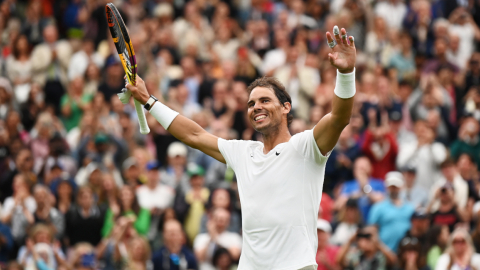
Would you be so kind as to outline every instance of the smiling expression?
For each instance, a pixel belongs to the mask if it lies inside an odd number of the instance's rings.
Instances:
[[[249,120],[255,130],[263,134],[267,134],[273,130],[277,130],[284,120],[287,125],[287,119],[286,115],[290,112],[290,104],[285,102],[285,106],[281,105],[273,90],[265,87],[257,87],[252,90],[247,104],[248,108],[248,114]]]

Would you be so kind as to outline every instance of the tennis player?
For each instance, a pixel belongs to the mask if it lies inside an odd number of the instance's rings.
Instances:
[[[254,128],[263,135],[263,142],[236,140],[225,140],[208,133],[193,121],[181,115],[150,96],[142,79],[138,77],[137,86],[127,85],[133,96],[142,103],[164,128],[177,138],[191,147],[198,149],[231,167],[236,173],[242,210],[243,245],[238,270],[280,270],[316,269],[317,231],[316,226],[323,185],[325,165],[330,152],[336,144],[340,134],[349,121],[351,115],[355,90],[355,69],[356,53],[353,36],[347,36],[346,31],[335,26],[332,34],[328,31],[326,35],[328,44],[332,51],[328,55],[330,63],[337,68],[337,76],[332,108],[332,112],[323,117],[313,129],[291,136],[287,127],[292,120],[291,110],[292,106],[290,96],[281,83],[272,77],[259,78],[249,86],[248,117]]]

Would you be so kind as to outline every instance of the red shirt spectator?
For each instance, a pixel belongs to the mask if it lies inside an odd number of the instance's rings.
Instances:
[[[390,171],[394,171],[396,169],[395,164],[396,158],[398,151],[398,146],[394,134],[387,130],[383,127],[372,130],[368,129],[365,132],[365,139],[362,145],[362,150],[365,155],[370,159],[373,168],[372,173],[372,178],[377,178],[384,179],[385,175]]]

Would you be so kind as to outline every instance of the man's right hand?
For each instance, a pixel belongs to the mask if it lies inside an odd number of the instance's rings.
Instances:
[[[136,80],[136,84],[135,86],[128,83],[125,85],[127,89],[131,91],[133,97],[142,104],[146,104],[146,103],[150,97],[150,94],[149,94],[147,89],[145,83],[141,77],[137,75]]]

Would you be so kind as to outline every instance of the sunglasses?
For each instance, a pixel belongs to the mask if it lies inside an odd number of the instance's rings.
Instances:
[[[401,242],[401,246],[414,245],[414,246],[418,244],[419,242],[417,238],[413,237],[405,237]]]
[[[465,244],[466,242],[466,240],[464,239],[455,239],[451,242],[454,244]]]

